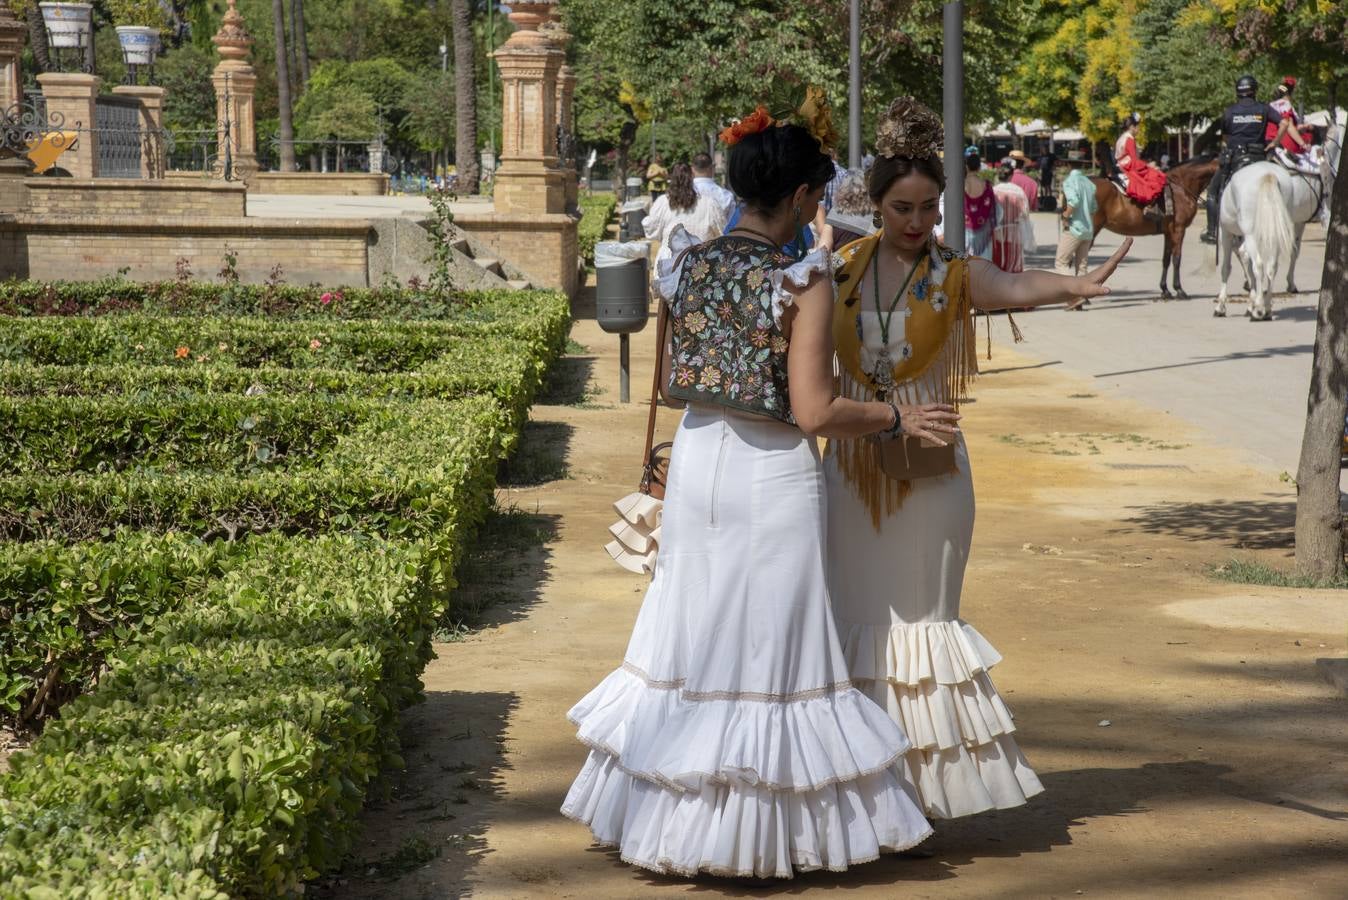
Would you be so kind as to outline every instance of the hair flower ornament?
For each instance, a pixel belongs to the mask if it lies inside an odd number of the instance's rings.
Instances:
[[[827,151],[838,143],[839,136],[834,126],[830,107],[823,88],[811,84],[806,90],[805,98],[795,115],[801,125],[807,129],[819,142],[822,148]]]
[[[930,158],[944,148],[944,129],[940,118],[929,108],[912,97],[900,97],[894,101],[881,117],[877,131],[876,146],[879,154],[888,158],[900,157],[914,159]]]
[[[739,143],[744,137],[762,132],[773,126],[776,122],[765,106],[759,105],[751,115],[734,121],[720,133],[720,140],[725,144],[732,147]]]

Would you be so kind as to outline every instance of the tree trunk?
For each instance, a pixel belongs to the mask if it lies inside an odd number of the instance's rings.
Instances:
[[[1298,574],[1323,581],[1345,575],[1342,510],[1340,504],[1340,458],[1345,416],[1348,411],[1348,176],[1337,178],[1331,203],[1331,226],[1326,242],[1306,421],[1297,476],[1297,502],[1295,544]]]
[[[292,117],[292,108],[287,53],[285,26],[286,13],[284,0],[273,0],[273,11],[275,42],[275,56],[279,122],[279,170],[285,172],[293,172],[295,168],[294,133]]]
[[[42,13],[35,2],[27,8],[26,18],[29,34],[28,46],[32,51],[35,66],[39,74],[48,72],[52,69],[47,38]]]
[[[292,17],[294,34],[292,40],[296,49],[299,71],[299,84],[306,89],[311,76],[311,71],[307,38],[307,25],[304,13],[303,0],[292,0]]]
[[[289,37],[287,44],[287,53],[288,71],[292,98],[297,98],[301,91],[301,86],[299,82],[299,71],[297,46],[298,38],[296,0],[290,0],[288,7],[289,23],[288,27]]]
[[[474,62],[475,52],[475,40],[472,21],[473,7],[471,0],[451,0],[453,33],[456,104],[455,162],[460,192],[478,194],[479,174],[477,139],[476,83]]]

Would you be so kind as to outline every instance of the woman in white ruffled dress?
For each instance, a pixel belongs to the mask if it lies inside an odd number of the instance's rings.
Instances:
[[[832,618],[825,581],[822,474],[813,434],[855,438],[895,428],[898,412],[890,403],[840,400],[832,393],[830,322],[833,295],[829,256],[822,248],[795,263],[780,250],[811,220],[833,168],[813,137],[799,126],[773,127],[765,114],[740,125],[729,163],[730,184],[748,207],[735,230],[699,245],[680,229],[670,236],[674,258],[661,267],[659,285],[672,317],[670,392],[689,404],[674,440],[657,568],[621,665],[568,713],[590,753],[561,810],[590,827],[597,842],[618,848],[624,861],[663,873],[787,878],[799,870],[838,870],[913,846],[931,833],[896,766],[910,746],[897,724],[852,685]]]
[[[828,584],[852,677],[900,725],[913,745],[902,759],[906,778],[916,789],[928,818],[943,819],[1018,806],[1043,788],[1015,741],[1013,717],[990,680],[989,669],[1002,658],[972,626],[959,619],[961,590],[973,534],[974,494],[968,454],[956,426],[930,417],[954,410],[976,372],[972,311],[1040,306],[1108,293],[1104,283],[1129,247],[1126,242],[1107,264],[1080,279],[1038,270],[1009,275],[985,260],[952,252],[931,238],[945,181],[939,156],[942,129],[939,117],[911,98],[901,98],[881,120],[869,186],[881,231],[841,248],[836,260],[838,291],[834,328],[843,395],[861,401],[882,397],[897,402],[906,434],[917,433],[930,444],[956,443],[954,472],[900,482],[883,473],[871,442],[850,440],[831,443],[824,464],[828,495]]]

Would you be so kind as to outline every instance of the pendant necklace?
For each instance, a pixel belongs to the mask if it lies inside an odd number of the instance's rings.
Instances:
[[[741,231],[757,237],[761,238],[775,248],[780,249],[780,245],[770,236],[760,231],[738,224],[731,231]]]
[[[876,395],[879,400],[886,400],[895,387],[893,371],[894,363],[889,350],[889,335],[892,318],[898,306],[905,296],[920,261],[915,261],[910,268],[901,287],[886,311],[881,308],[878,267],[879,247],[877,247],[871,258],[874,303],[881,334],[881,348],[878,353],[871,379],[876,389]]]

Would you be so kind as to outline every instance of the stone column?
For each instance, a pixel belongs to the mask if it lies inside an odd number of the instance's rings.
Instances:
[[[141,107],[140,127],[142,132],[141,174],[144,179],[164,179],[166,166],[164,137],[162,129],[162,108],[166,89],[158,86],[120,85],[113,88],[112,93],[116,95],[135,97],[140,101]]]
[[[0,109],[7,110],[22,101],[22,77],[20,69],[20,62],[27,30],[23,24],[16,20],[7,3],[0,3]]]
[[[223,178],[225,150],[225,124],[228,117],[232,174],[234,180],[246,182],[257,172],[254,96],[257,78],[255,70],[247,60],[253,42],[236,7],[236,0],[230,0],[219,31],[212,39],[221,58],[211,75],[217,99],[217,145],[219,149],[215,173]]]
[[[95,106],[100,80],[97,76],[81,73],[62,73],[52,72],[36,75],[45,100],[49,122],[64,121],[58,130],[78,132],[74,146],[61,155],[58,165],[76,178],[95,178],[98,171],[98,147]]]
[[[501,74],[503,90],[503,146],[494,189],[494,207],[498,213],[565,213],[566,193],[556,154],[556,107],[557,75],[563,56],[538,28],[549,16],[555,4],[551,2],[512,2],[509,19],[518,27],[507,42],[493,54]]]
[[[566,211],[578,215],[578,174],[576,166],[575,128],[573,114],[573,100],[578,79],[574,69],[566,61],[565,52],[573,36],[559,23],[551,21],[543,31],[563,55],[558,72],[555,96],[555,108],[556,128],[559,139],[559,164],[563,175],[566,198]]]

